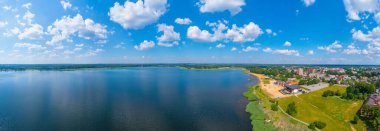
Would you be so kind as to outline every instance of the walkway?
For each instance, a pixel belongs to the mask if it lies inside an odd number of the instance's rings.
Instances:
[[[309,126],[309,124],[294,117],[286,113],[281,107],[282,106],[278,106],[281,112],[283,113],[294,120],[295,120],[307,126]]]

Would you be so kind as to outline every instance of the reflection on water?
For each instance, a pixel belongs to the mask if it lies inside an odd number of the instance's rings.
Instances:
[[[171,131],[196,130],[207,130],[220,131],[224,130],[237,131],[250,130],[249,114],[244,111],[246,102],[242,95],[248,85],[255,84],[257,80],[237,70],[209,71],[199,71],[183,70],[176,68],[131,68],[127,69],[88,70],[68,71],[50,71],[0,72],[0,130],[90,130],[156,130]]]

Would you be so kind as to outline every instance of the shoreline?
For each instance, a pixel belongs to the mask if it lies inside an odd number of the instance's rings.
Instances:
[[[279,86],[274,83],[275,81],[266,76],[262,74],[253,73],[249,72],[246,72],[250,75],[256,77],[259,81],[260,82],[256,85],[254,86],[260,86],[261,89],[270,97],[274,99],[277,99],[291,96],[293,95],[285,95],[280,92],[281,89],[283,89],[283,87]],[[264,81],[265,79],[269,79],[269,84],[265,84]]]

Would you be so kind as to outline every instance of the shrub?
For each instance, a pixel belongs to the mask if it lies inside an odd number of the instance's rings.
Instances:
[[[315,128],[316,128],[314,123],[310,123],[308,127],[310,129],[315,130]]]
[[[356,114],[351,122],[353,124],[357,124],[359,119],[359,118]]]
[[[341,96],[341,94],[339,90],[338,89],[335,93],[335,96]]]
[[[289,115],[294,116],[297,114],[297,110],[296,107],[295,102],[291,102],[293,103],[288,104],[287,109],[286,111]]]
[[[320,129],[324,129],[322,128],[326,127],[326,123],[325,123],[321,121],[314,121],[316,122],[312,122],[314,123],[316,128]]]
[[[274,111],[278,111],[278,104],[274,103],[271,105],[271,109]]]

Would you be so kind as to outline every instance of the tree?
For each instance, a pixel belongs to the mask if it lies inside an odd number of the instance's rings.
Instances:
[[[294,116],[297,114],[297,110],[296,107],[295,102],[291,102],[293,103],[288,104],[287,109],[286,111],[289,115]]]
[[[274,111],[278,111],[278,104],[277,103],[273,103],[271,106],[271,109]]]
[[[315,121],[314,123],[316,128],[321,129],[325,128],[326,127],[326,123],[325,123],[321,121]]]
[[[359,118],[356,114],[351,122],[353,124],[357,124],[359,119]]]

